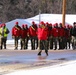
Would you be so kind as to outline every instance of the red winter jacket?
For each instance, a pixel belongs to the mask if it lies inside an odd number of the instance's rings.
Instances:
[[[12,29],[12,36],[14,36],[18,37],[22,34],[19,33],[21,33],[21,29],[18,27],[14,26]]]
[[[53,27],[52,32],[53,37],[59,37],[59,28],[54,28]]]
[[[64,37],[65,33],[65,31],[63,27],[61,28],[59,28],[59,37]]]
[[[47,28],[43,29],[45,28],[38,28],[38,30],[37,35],[39,40],[47,40],[48,36],[48,29]]]
[[[22,29],[21,32],[21,38],[26,38],[28,33],[28,29]]]
[[[65,29],[65,35],[64,33],[65,38],[69,38],[70,37],[70,33],[69,29]]]
[[[29,28],[29,36],[33,37],[37,36],[37,28],[35,28],[31,26]]]
[[[53,29],[51,28],[52,29],[48,29],[48,36],[52,36],[53,34]]]

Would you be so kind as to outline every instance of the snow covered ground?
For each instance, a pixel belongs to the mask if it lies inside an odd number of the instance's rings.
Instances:
[[[7,74],[4,75],[35,75],[33,74],[38,75],[76,75],[76,60],[74,61],[73,61],[61,64],[57,65],[51,66],[40,68],[35,69],[23,70],[18,70],[17,72],[17,70],[11,73]]]

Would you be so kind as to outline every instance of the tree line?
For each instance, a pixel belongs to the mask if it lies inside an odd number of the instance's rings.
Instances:
[[[0,0],[0,21],[3,22],[7,22],[17,18],[24,19],[31,17],[32,17],[39,14],[39,10],[42,12],[40,13],[44,13],[57,14],[62,14],[62,6],[63,2],[62,4],[63,0]],[[69,0],[71,1],[67,0],[66,1],[66,14],[75,14],[76,12],[76,0]]]

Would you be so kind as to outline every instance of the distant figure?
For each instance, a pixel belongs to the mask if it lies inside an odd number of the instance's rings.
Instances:
[[[54,51],[55,50],[57,49],[57,45],[59,33],[59,30],[58,23],[55,23],[54,27],[52,31],[53,36],[53,40],[55,47]]]
[[[38,48],[35,46],[37,43],[37,26],[33,20],[31,27],[30,25],[29,30],[29,35],[31,42],[31,50],[34,50]]]
[[[44,22],[42,20],[40,23],[40,26],[39,26],[37,34],[39,42],[39,50],[38,55],[41,55],[42,49],[42,45],[44,49],[47,56],[48,56],[48,51],[47,44],[48,34],[48,30]]]
[[[28,45],[29,37],[29,29],[27,24],[24,25],[25,31],[26,32],[25,35],[26,35],[25,42],[25,49],[28,49]]]
[[[3,45],[4,45],[4,49],[6,49],[6,45],[7,37],[9,33],[8,27],[7,29],[5,22],[4,24],[2,24],[0,31],[1,32],[2,32],[1,35],[1,49],[3,49]],[[1,30],[2,30],[2,31],[1,31]]]
[[[47,45],[48,49],[53,49],[53,36],[52,32],[53,30],[52,23],[47,23],[49,22],[46,23],[48,30],[48,40],[46,41],[48,41]]]
[[[27,36],[28,32],[28,29],[25,27],[28,26],[23,24],[22,26],[21,33],[21,44],[20,42],[21,46],[21,51],[23,49],[27,49],[27,48],[28,44],[27,46],[28,42]]]
[[[62,27],[62,23],[59,23],[59,25],[58,32],[59,30],[58,34],[58,38],[59,42],[58,40],[59,44],[59,51],[61,49],[65,49],[65,39],[67,41],[64,36],[65,36],[65,30],[63,26]]]
[[[76,22],[73,23],[73,28],[71,30],[71,34],[72,38],[71,43],[72,41],[72,47],[74,51],[76,48]]]
[[[18,41],[21,35],[21,28],[18,24],[18,22],[16,22],[14,27],[12,29],[12,37],[14,40],[15,46],[15,50],[19,49],[18,48]]]

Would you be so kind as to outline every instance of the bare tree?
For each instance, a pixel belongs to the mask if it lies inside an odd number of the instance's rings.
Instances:
[[[62,14],[62,0],[0,0],[0,20],[1,22],[5,22],[18,18],[28,18],[36,15],[39,14],[39,10],[41,10],[41,13],[49,13]],[[67,0],[66,7],[66,13],[69,14],[75,14],[76,12],[76,0],[69,0],[71,1]]]

